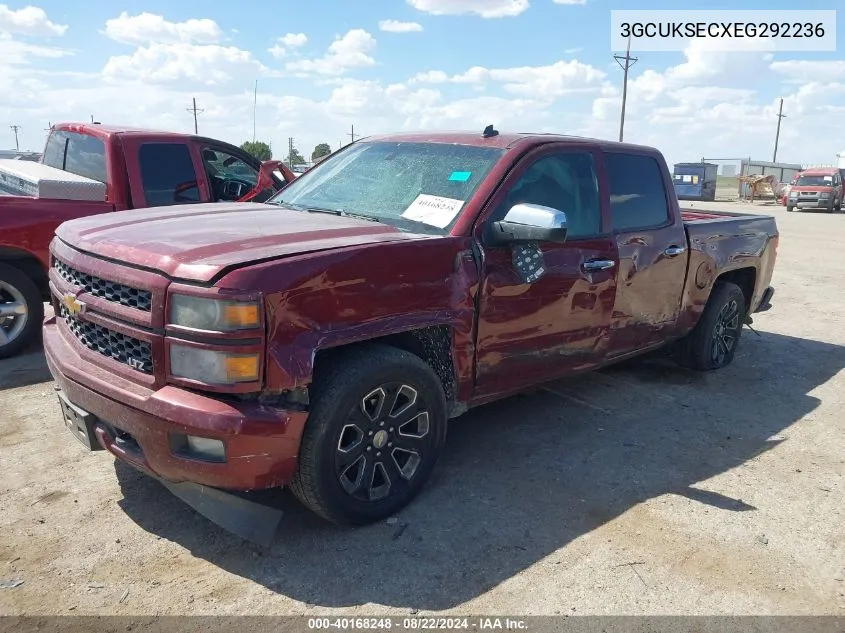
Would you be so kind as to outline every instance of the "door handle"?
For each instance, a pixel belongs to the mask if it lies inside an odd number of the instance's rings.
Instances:
[[[612,269],[615,265],[615,260],[589,260],[582,263],[582,269],[586,272],[594,272],[604,270]]]
[[[664,250],[664,254],[670,257],[674,257],[683,253],[687,250],[685,246],[677,246],[673,245],[668,247]]]

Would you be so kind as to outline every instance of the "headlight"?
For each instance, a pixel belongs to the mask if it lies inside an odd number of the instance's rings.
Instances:
[[[244,302],[203,298],[174,293],[171,297],[170,318],[170,324],[191,328],[212,331],[232,331],[257,328],[260,324],[259,313],[259,304],[255,302]]]
[[[232,385],[237,383],[258,381],[259,376],[259,357],[257,353],[252,354],[236,353],[196,348],[177,344],[170,344],[170,375],[197,381],[208,384]]]
[[[789,197],[796,198],[798,197],[798,192],[790,192]]]
[[[831,194],[829,193],[831,192],[820,192],[819,195],[820,198],[829,198]]]

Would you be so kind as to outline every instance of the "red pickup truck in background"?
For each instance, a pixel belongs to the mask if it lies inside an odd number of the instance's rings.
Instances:
[[[258,203],[266,200],[296,176],[279,161],[262,162],[235,146],[216,140],[193,135],[92,124],[63,123],[52,127],[41,160],[43,165],[105,184],[103,200],[72,200],[0,193],[0,358],[11,356],[23,349],[40,330],[43,317],[43,302],[49,298],[47,279],[49,244],[58,225],[69,219],[128,209],[190,203],[252,200]],[[272,173],[278,169],[284,180]]]
[[[500,134],[486,129],[484,134],[454,133],[403,134],[369,138],[347,146],[296,179],[266,204],[219,204],[150,209],[73,220],[60,226],[51,247],[50,287],[56,316],[44,322],[44,347],[67,427],[91,450],[104,449],[154,477],[209,518],[253,541],[268,542],[279,522],[262,509],[245,522],[243,491],[288,485],[304,505],[337,523],[365,523],[394,514],[420,491],[441,453],[449,420],[474,407],[572,373],[586,371],[669,345],[681,365],[699,370],[714,370],[732,363],[745,322],[770,307],[778,231],[772,216],[681,211],[663,155],[647,147],[554,135]]]

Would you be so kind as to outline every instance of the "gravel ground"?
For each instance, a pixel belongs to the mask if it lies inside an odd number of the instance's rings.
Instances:
[[[41,350],[0,363],[0,464],[0,580],[23,580],[17,588],[0,588],[0,614],[274,614],[451,612],[473,614],[845,614],[845,444],[843,294],[845,214],[786,213],[783,207],[724,203],[694,206],[741,209],[776,215],[781,231],[774,309],[755,319],[759,337],[747,329],[733,366],[704,376],[658,360],[560,381],[533,395],[516,397],[469,413],[452,426],[445,456],[425,492],[392,523],[351,530],[325,525],[282,492],[279,502],[287,512],[272,548],[264,550],[229,535],[174,498],[157,483],[116,463],[105,453],[88,454],[65,432]]]

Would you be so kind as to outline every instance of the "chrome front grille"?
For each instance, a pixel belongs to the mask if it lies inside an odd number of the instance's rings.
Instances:
[[[146,374],[153,374],[152,352],[150,343],[108,329],[102,326],[75,318],[70,313],[64,305],[60,303],[60,315],[65,321],[69,329],[80,342],[87,347],[103,355],[114,359]]]
[[[119,304],[147,312],[151,312],[152,292],[135,288],[116,282],[109,281],[96,276],[85,273],[75,269],[58,259],[54,259],[53,267],[64,280],[94,295]]]

